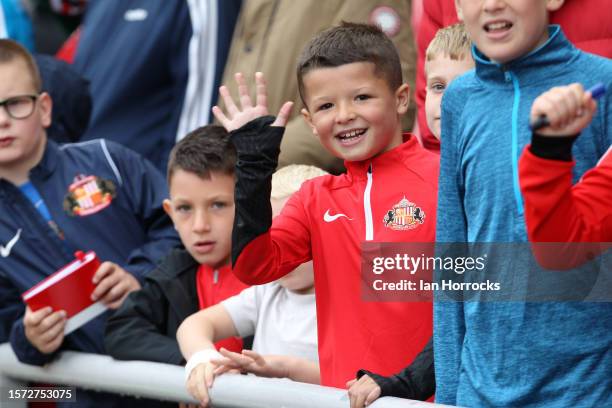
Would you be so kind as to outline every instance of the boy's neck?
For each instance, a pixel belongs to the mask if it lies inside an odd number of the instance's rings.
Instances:
[[[32,157],[25,160],[19,161],[13,165],[4,166],[0,166],[0,179],[4,179],[17,186],[24,184],[29,181],[29,177],[30,171],[40,163],[44,154],[47,142],[46,133],[43,131],[42,141],[35,152]]]

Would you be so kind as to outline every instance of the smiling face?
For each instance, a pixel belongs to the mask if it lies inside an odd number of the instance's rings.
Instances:
[[[27,172],[39,162],[43,155],[46,137],[45,130],[51,123],[51,100],[48,94],[44,93],[37,97],[33,104],[32,114],[22,119],[15,119],[8,115],[5,107],[0,108],[0,173],[4,177],[11,179],[14,172]],[[12,61],[0,63],[0,101],[5,101],[10,98],[18,96],[38,94],[29,73],[27,66],[21,59],[13,59]],[[31,103],[31,99],[24,99],[22,103]]]
[[[231,239],[234,216],[234,185],[235,181],[232,175],[211,171],[209,178],[202,178],[194,173],[177,168],[173,173],[170,180],[170,199],[164,201],[164,209],[171,218],[184,246],[187,250],[198,263],[208,265],[214,268],[221,267],[229,262],[231,247]]]
[[[402,85],[393,92],[385,79],[376,75],[374,63],[356,62],[329,68],[319,68],[309,71],[303,78],[305,93],[304,101],[307,107],[302,113],[316,135],[326,149],[336,156],[345,160],[354,161],[369,159],[400,145],[402,141],[401,116],[407,111],[409,103],[409,89],[407,85]]]
[[[480,51],[493,61],[503,64],[528,54],[548,40],[548,12],[558,10],[563,4],[564,0],[455,0],[457,11],[460,19],[464,21],[469,35]]]
[[[437,139],[440,140],[441,125],[440,120],[441,104],[443,93],[453,79],[471,69],[474,68],[474,62],[470,55],[458,60],[442,55],[437,55],[432,59],[425,62],[425,71],[427,80],[425,106],[427,122],[429,128]]]

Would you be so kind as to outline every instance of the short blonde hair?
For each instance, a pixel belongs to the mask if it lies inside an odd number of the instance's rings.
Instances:
[[[294,164],[283,167],[275,172],[272,177],[272,184],[271,199],[282,199],[290,196],[299,190],[303,182],[320,176],[330,174],[325,171],[317,167],[309,165],[303,165]]]
[[[430,43],[426,51],[426,61],[432,60],[440,55],[450,58],[452,60],[461,60],[467,58],[471,58],[471,41],[463,23],[458,23],[439,29],[433,39]]]

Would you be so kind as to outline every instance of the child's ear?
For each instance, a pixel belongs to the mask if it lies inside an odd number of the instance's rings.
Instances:
[[[547,0],[547,11],[549,12],[553,12],[559,10],[563,5],[565,1],[566,0]]]
[[[168,199],[164,199],[162,205],[165,212],[171,219],[173,214],[172,210],[171,201]]]
[[[312,119],[310,114],[308,110],[306,108],[302,108],[300,112],[306,122],[311,129],[313,134],[313,135],[318,136],[316,129],[313,123],[312,124]]]
[[[41,119],[42,127],[47,128],[51,125],[52,121],[52,100],[49,94],[43,91],[38,98],[38,102],[40,107]]]
[[[398,87],[395,93],[397,109],[397,113],[401,115],[405,114],[408,110],[410,103],[410,88],[408,84],[403,84],[399,87]]]
[[[173,211],[171,203],[172,202],[168,199],[164,199],[162,203],[163,208],[165,212],[170,218],[173,222],[173,224],[174,224],[173,215]],[[174,227],[176,231],[176,225],[174,225]]]
[[[463,21],[463,14],[459,0],[455,0],[455,5],[457,16],[460,21]]]

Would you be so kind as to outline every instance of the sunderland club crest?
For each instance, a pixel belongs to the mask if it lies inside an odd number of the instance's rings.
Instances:
[[[76,177],[73,183],[69,186],[69,190],[64,200],[63,206],[65,211],[72,216],[87,216],[98,212],[109,206],[116,194],[116,189],[115,185],[112,181],[98,178],[97,176],[85,176],[81,175]]]
[[[394,230],[408,230],[413,229],[424,223],[425,215],[424,211],[414,203],[410,202],[405,196],[401,200],[388,211],[383,220],[385,226]]]

